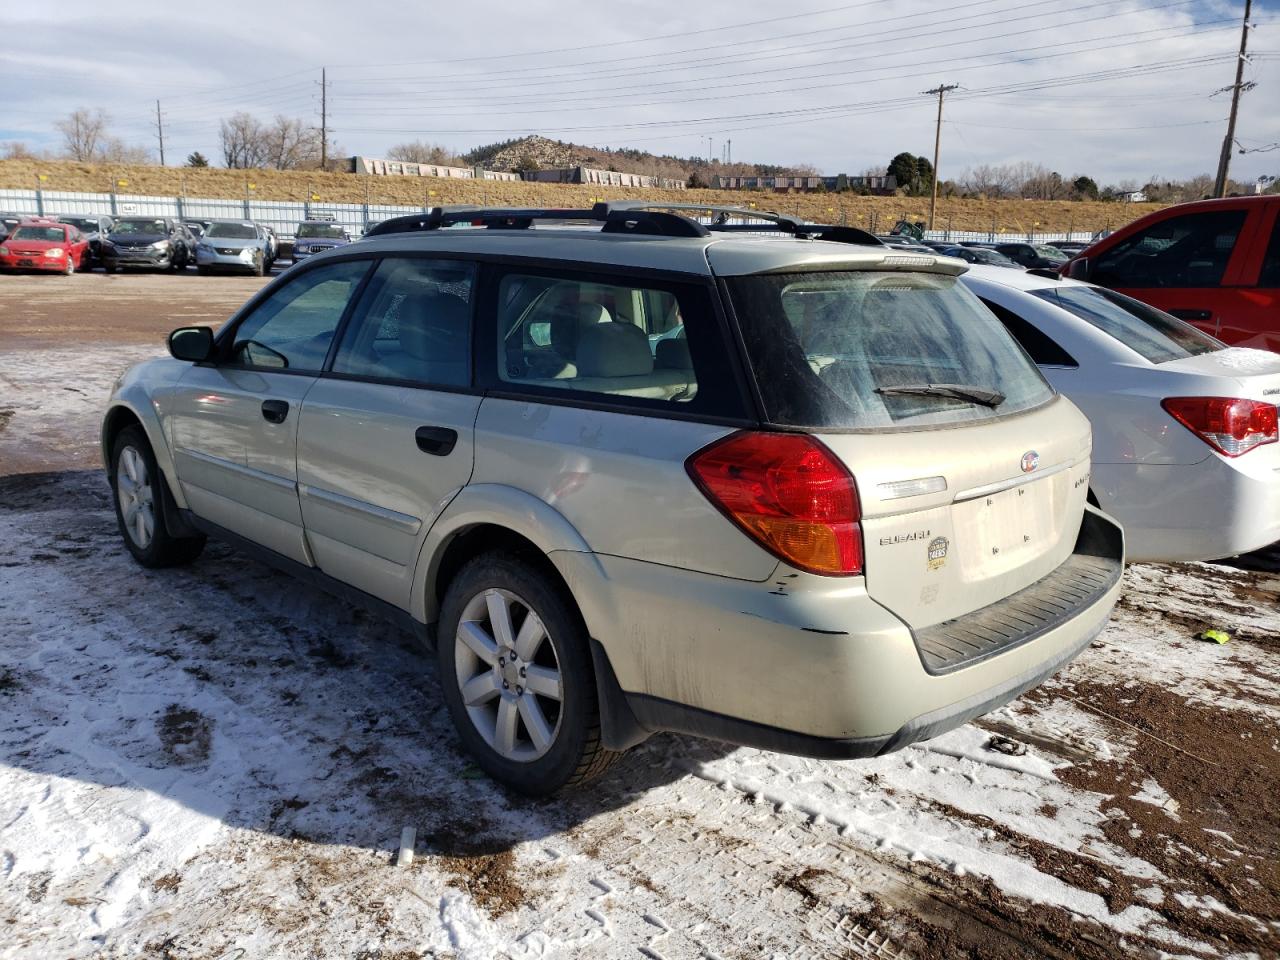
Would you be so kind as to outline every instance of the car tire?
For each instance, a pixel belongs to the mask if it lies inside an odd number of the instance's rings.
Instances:
[[[165,479],[158,466],[146,434],[139,425],[130,425],[119,432],[112,447],[110,477],[118,527],[127,549],[138,563],[147,568],[159,568],[183,565],[194,561],[203,550],[206,541],[204,536],[174,537],[166,529],[162,508],[162,497],[166,496]]]
[[[210,275],[211,271],[210,267],[202,265],[198,265],[196,269],[197,269],[197,274],[201,276],[206,276]]]
[[[488,775],[523,795],[545,796],[599,776],[622,754],[604,749],[601,739],[600,712],[586,627],[567,590],[533,560],[490,552],[470,560],[447,587],[439,623],[437,654],[444,698],[463,745]],[[494,614],[503,619],[494,627]]]
[[[260,257],[256,257],[253,266],[252,271],[254,276],[261,277],[265,275],[265,265],[264,260]]]

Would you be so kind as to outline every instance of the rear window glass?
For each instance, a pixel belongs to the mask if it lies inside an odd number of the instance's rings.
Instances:
[[[1020,412],[1043,404],[1055,395],[1040,373],[991,312],[952,277],[932,274],[855,271],[767,275],[730,279],[729,284],[768,419],[784,425],[855,429],[896,429],[978,421]]]
[[[1160,363],[1224,349],[1224,344],[1187,323],[1137,300],[1104,288],[1079,286],[1031,290],[1036,297],[1058,305],[1122,343],[1152,363]]]

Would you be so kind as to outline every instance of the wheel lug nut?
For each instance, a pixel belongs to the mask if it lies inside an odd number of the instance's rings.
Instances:
[[[522,678],[527,676],[527,671],[525,667],[521,667],[519,673]]]
[[[518,685],[516,688],[516,692],[518,695],[522,695],[524,690],[524,688],[523,687]]]
[[[502,685],[504,690],[505,689],[509,689],[509,682],[504,680]]]
[[[499,660],[499,665],[504,667],[506,662],[504,657],[500,657]]]

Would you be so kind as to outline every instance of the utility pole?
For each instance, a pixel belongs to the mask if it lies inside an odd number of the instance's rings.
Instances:
[[[322,92],[321,107],[321,170],[327,170],[327,88],[326,69],[322,67],[321,94]]]
[[[165,155],[163,131],[161,108],[159,99],[156,100],[156,120],[157,134],[159,142],[159,158],[161,167],[165,165]]]
[[[931,198],[928,221],[926,229],[932,230],[935,216],[938,186],[938,168],[940,153],[940,138],[944,95],[948,92],[958,89],[957,83],[949,85],[940,85],[936,88],[926,91],[925,94],[936,94],[938,98],[938,103],[934,153]]]
[[[1232,102],[1229,117],[1227,133],[1223,143],[1215,182],[1214,197],[1223,198],[1226,193],[1231,152],[1235,142],[1235,133],[1239,102],[1243,86],[1243,68],[1246,61],[1247,41],[1252,0],[1245,0],[1244,20],[1242,30],[1235,80],[1232,86]]]

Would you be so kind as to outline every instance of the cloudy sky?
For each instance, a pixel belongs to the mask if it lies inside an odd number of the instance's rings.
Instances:
[[[1182,177],[1215,170],[1230,99],[1214,92],[1233,82],[1243,3],[1199,0],[873,0],[836,4],[831,0],[740,0],[731,6],[659,0],[616,0],[610,4],[423,2],[253,2],[105,4],[97,0],[20,5],[8,0],[0,11],[0,141],[22,140],[39,149],[58,149],[55,121],[77,107],[102,108],[112,119],[112,132],[131,143],[155,147],[155,99],[160,99],[170,164],[196,150],[218,159],[218,119],[241,109],[264,118],[283,113],[320,123],[320,67],[327,68],[332,136],[346,154],[382,155],[391,144],[421,137],[457,150],[533,132],[585,144],[720,156],[729,139],[734,160],[813,164],[826,173],[859,173],[903,150],[932,153],[936,100],[921,92],[942,83],[961,85],[948,99],[943,134],[943,176],[983,163],[1040,162],[1064,174],[1088,173],[1102,182]],[[1255,0],[1245,77],[1259,86],[1244,98],[1237,135],[1244,148],[1261,148],[1280,141],[1280,0]],[[1239,180],[1280,172],[1280,149],[1235,156],[1232,172]]]

